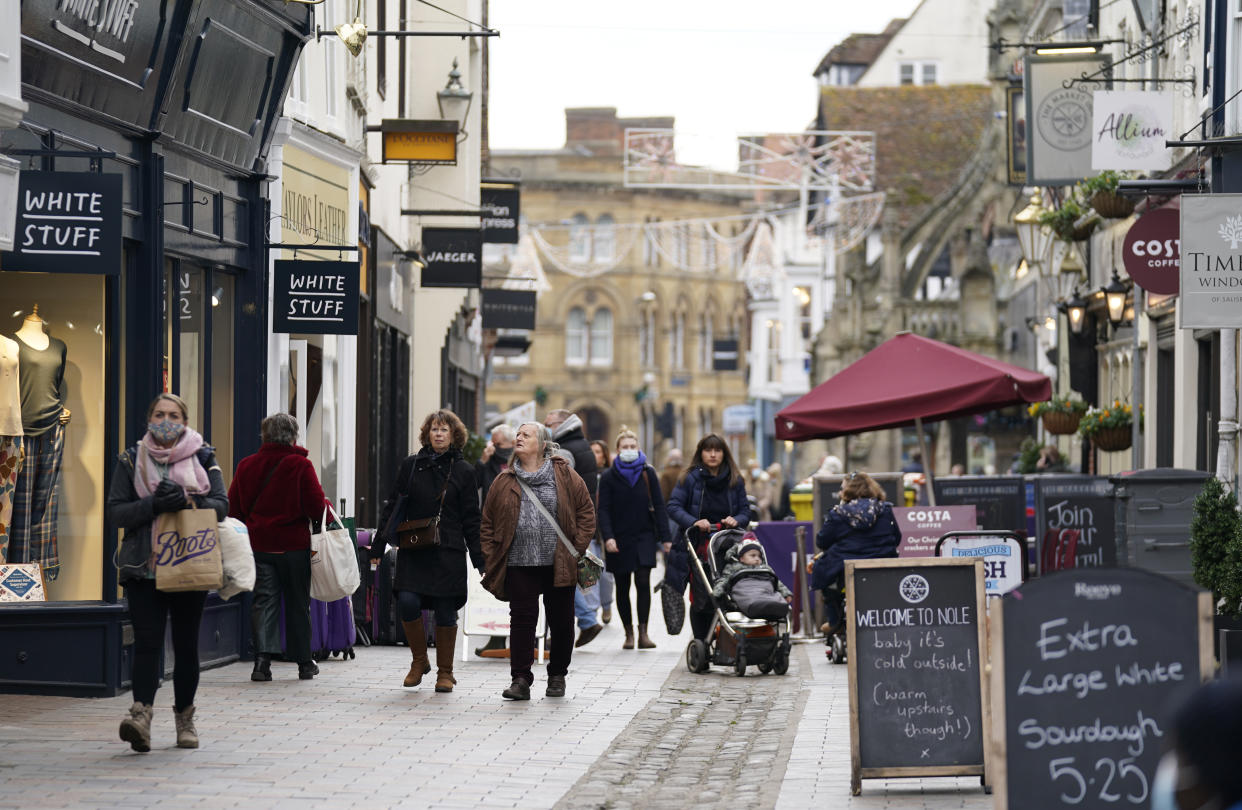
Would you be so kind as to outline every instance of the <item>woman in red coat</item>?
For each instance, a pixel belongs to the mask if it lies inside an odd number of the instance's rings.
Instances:
[[[246,523],[256,563],[256,579],[252,611],[255,653],[252,681],[271,681],[271,657],[281,655],[279,624],[281,597],[284,596],[287,647],[286,658],[298,662],[300,679],[309,680],[319,673],[311,653],[310,590],[310,521],[321,519],[327,501],[306,448],[294,445],[300,428],[296,419],[287,413],[278,413],[265,418],[261,425],[262,443],[258,452],[241,460],[229,491],[230,515]]]

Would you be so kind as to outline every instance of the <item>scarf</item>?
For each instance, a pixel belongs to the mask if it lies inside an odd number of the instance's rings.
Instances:
[[[207,495],[211,487],[207,472],[197,460],[196,453],[204,444],[203,436],[187,426],[177,443],[170,447],[164,447],[156,443],[150,433],[145,434],[137,446],[137,456],[134,474],[134,485],[137,493],[141,498],[151,495],[165,477],[182,486],[188,494]]]
[[[547,521],[530,500],[524,490],[518,490],[521,494],[518,518],[509,552],[508,564],[516,566],[539,566],[552,565],[558,540],[555,528]],[[529,487],[544,507],[554,518],[557,514],[557,494],[553,461],[548,457],[537,471],[528,472],[519,464],[514,464],[512,469],[516,476]]]
[[[624,462],[618,457],[614,458],[613,466],[622,476],[629,486],[634,487],[642,475],[647,463],[647,456],[640,450],[636,460],[628,464]]]
[[[702,479],[704,481],[705,487],[714,491],[720,491],[728,489],[730,483],[731,471],[727,465],[722,464],[717,474],[712,476],[709,469],[705,466],[700,467]]]
[[[832,511],[845,519],[852,529],[870,529],[877,521],[880,515],[880,508],[884,502],[871,498],[860,498],[856,500],[838,504],[832,507]]]

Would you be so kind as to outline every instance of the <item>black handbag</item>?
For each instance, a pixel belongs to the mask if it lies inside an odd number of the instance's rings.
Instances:
[[[662,610],[667,632],[674,637],[680,633],[684,625],[686,609],[683,594],[675,588],[662,580],[654,589],[660,596]]]
[[[437,513],[431,517],[412,520],[402,520],[409,499],[408,490],[412,488],[414,473],[412,469],[406,493],[400,494],[391,515],[386,533],[390,539],[394,537],[399,548],[415,550],[438,547],[440,543],[438,528],[445,498],[452,471],[446,472],[446,479],[439,495],[439,503]]]

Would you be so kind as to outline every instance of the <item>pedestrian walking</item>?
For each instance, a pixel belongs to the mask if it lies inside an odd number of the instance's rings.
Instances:
[[[434,614],[437,670],[435,692],[450,693],[456,683],[453,671],[458,611],[466,604],[468,587],[466,557],[481,574],[484,559],[480,543],[480,510],[474,469],[461,453],[469,434],[460,418],[449,409],[441,409],[428,414],[420,429],[421,450],[405,459],[397,473],[396,483],[380,515],[380,531],[370,547],[370,558],[379,560],[388,544],[398,544],[395,590],[401,621],[413,661],[402,685],[416,687],[430,670],[422,611],[429,610]],[[418,521],[438,517],[437,542],[417,548],[407,534],[394,536],[387,527],[407,521]]]
[[[251,614],[255,660],[250,680],[261,682],[272,681],[271,661],[282,654],[280,626],[281,608],[283,600],[286,643],[284,659],[298,663],[298,678],[309,681],[320,671],[312,657],[310,606],[311,552],[311,522],[321,520],[327,501],[307,449],[296,444],[300,428],[297,418],[287,413],[275,413],[262,420],[260,427],[262,445],[256,453],[240,461],[229,492],[230,515],[245,522],[255,559],[256,577]]]
[[[186,403],[178,396],[165,393],[153,400],[147,411],[147,432],[140,441],[120,454],[112,476],[106,505],[110,523],[124,532],[117,557],[118,579],[124,589],[135,640],[131,675],[134,703],[120,725],[119,736],[137,752],[149,751],[154,700],[159,682],[166,621],[171,620],[171,638],[174,654],[174,714],[177,748],[198,748],[199,741],[194,721],[196,692],[199,680],[198,638],[206,591],[165,592],[156,588],[152,559],[152,527],[158,515],[188,508],[212,509],[221,521],[229,510],[221,471],[212,448],[188,425],[189,413]]]
[[[625,631],[624,649],[635,649],[634,624],[629,597],[631,582],[636,590],[637,625],[638,629],[637,646],[641,649],[650,649],[656,646],[647,633],[651,601],[650,572],[656,566],[657,545],[669,546],[672,539],[668,532],[668,514],[660,491],[657,473],[639,448],[636,434],[623,426],[616,439],[617,456],[612,466],[603,473],[600,480],[598,522],[604,542],[606,568],[616,577],[617,589],[616,593],[617,609]]]
[[[475,468],[480,490],[480,504],[485,502],[491,485],[497,475],[509,466],[512,459],[515,431],[511,424],[501,423],[492,429],[491,438]],[[475,648],[475,655],[482,657],[508,657],[507,637],[492,635],[483,647]]]
[[[811,587],[823,592],[826,622],[821,629],[830,637],[842,628],[844,598],[839,582],[844,569],[844,560],[896,557],[901,535],[893,515],[892,504],[884,500],[884,489],[867,473],[856,471],[849,474],[842,482],[838,503],[828,510],[823,524],[816,537],[816,545],[823,552],[813,561]]]
[[[715,433],[700,438],[688,470],[674,489],[667,510],[683,535],[676,538],[666,563],[666,582],[683,592],[688,578],[691,583],[691,604],[689,616],[694,637],[705,641],[711,625],[712,613],[710,596],[697,577],[689,577],[689,552],[697,553],[706,566],[707,544],[713,524],[722,524],[727,528],[746,525],[751,517],[744,480],[725,441]]]
[[[612,609],[615,593],[615,576],[606,570],[602,574],[598,585],[601,614],[601,621],[606,625],[610,623],[612,616]],[[590,445],[595,456],[597,471],[597,483],[595,500],[597,515],[599,506],[598,495],[598,480],[611,465],[612,461],[607,442],[602,439],[591,440]],[[590,549],[598,557],[603,558],[604,554],[602,544],[602,539],[597,521],[597,530]]]
[[[579,555],[586,550],[595,531],[595,507],[585,485],[565,460],[552,453],[557,448],[545,426],[526,422],[517,431],[513,466],[495,479],[483,508],[481,538],[487,565],[483,585],[498,598],[510,602],[511,685],[501,693],[508,700],[528,700],[534,679],[532,670],[539,599],[542,595],[550,641],[546,696],[564,697],[568,670],[572,655],[574,618],[573,597],[577,580],[577,560],[562,541],[562,535]]]
[[[566,409],[557,409],[548,412],[545,417],[545,425],[551,433],[552,439],[571,462],[571,468],[582,478],[594,503],[598,484],[598,469],[594,452],[584,434],[584,429],[580,417]],[[600,585],[584,590],[576,590],[574,596],[575,612],[579,633],[575,646],[580,647],[589,643],[605,629],[598,617],[601,602]],[[598,555],[599,546],[592,549]]]

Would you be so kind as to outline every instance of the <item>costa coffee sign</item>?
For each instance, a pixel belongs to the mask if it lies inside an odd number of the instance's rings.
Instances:
[[[1123,245],[1124,264],[1129,275],[1139,286],[1149,292],[1164,295],[1176,295],[1180,291],[1179,276],[1181,249],[1181,232],[1179,210],[1163,208],[1146,213],[1138,219],[1128,232]]]

